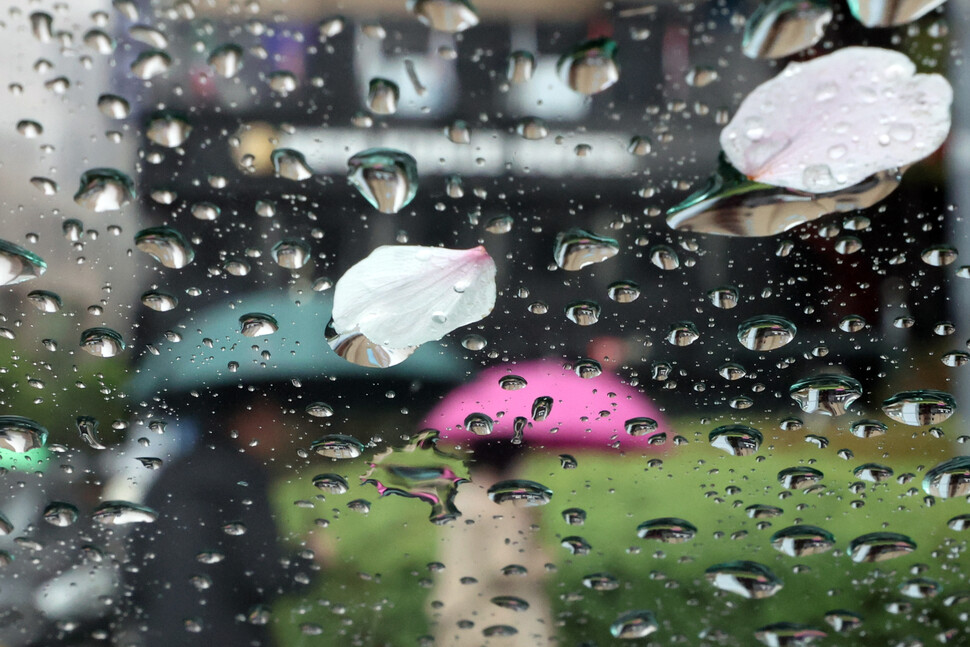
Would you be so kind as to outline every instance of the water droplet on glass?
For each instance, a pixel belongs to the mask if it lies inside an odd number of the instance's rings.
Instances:
[[[596,591],[611,591],[619,588],[619,581],[613,575],[606,573],[593,573],[583,577],[583,583],[586,587]]]
[[[739,364],[731,362],[729,362],[722,365],[717,369],[720,376],[729,381],[734,381],[743,378],[747,373],[743,366]]]
[[[520,390],[527,387],[527,380],[517,375],[504,375],[498,381],[499,385],[503,390],[512,391]]]
[[[745,510],[748,516],[753,519],[767,519],[777,517],[783,514],[785,512],[780,508],[762,504],[756,504],[748,506]]]
[[[676,252],[670,247],[663,245],[654,246],[650,251],[650,259],[652,264],[663,270],[674,270],[680,268],[680,261]]]
[[[526,507],[544,505],[550,502],[553,494],[552,490],[541,484],[533,481],[521,479],[513,479],[498,482],[492,485],[487,492],[489,499],[497,504],[510,505],[517,507]]]
[[[470,413],[464,420],[464,425],[467,430],[472,433],[479,436],[490,435],[493,430],[494,422],[491,417],[483,413]]]
[[[598,377],[602,374],[602,368],[599,362],[595,360],[587,358],[583,358],[576,361],[573,370],[578,376],[584,379],[590,379]]]
[[[624,613],[617,617],[610,625],[610,632],[613,637],[619,639],[637,639],[644,638],[652,634],[658,630],[659,626],[652,612],[644,610],[632,610]]]
[[[150,117],[145,130],[145,135],[149,140],[158,145],[169,148],[179,147],[186,141],[192,131],[192,127],[185,116],[171,111],[162,111],[155,113]]]
[[[135,187],[131,177],[115,169],[107,168],[96,168],[83,173],[80,178],[80,186],[74,197],[74,201],[79,205],[98,213],[117,210],[130,203],[135,197]]]
[[[306,413],[314,417],[323,418],[331,417],[334,413],[333,409],[329,404],[322,402],[314,402],[307,405],[305,409]]]
[[[97,357],[108,358],[116,356],[126,348],[125,344],[120,334],[111,328],[101,327],[94,327],[83,331],[80,338],[80,344],[81,348],[90,354]]]
[[[641,293],[640,287],[636,282],[628,280],[621,280],[611,283],[608,287],[608,292],[609,298],[618,303],[631,303],[639,298]]]
[[[315,487],[325,492],[337,495],[346,493],[349,489],[348,483],[342,476],[331,473],[324,473],[313,477],[312,482]]]
[[[782,581],[773,574],[767,566],[753,561],[735,561],[713,565],[704,571],[709,582],[719,589],[736,594],[748,599],[762,599],[772,596],[782,588]]]
[[[666,336],[667,341],[671,344],[677,346],[687,346],[694,343],[701,336],[695,324],[691,322],[677,322],[672,324]]]
[[[849,611],[848,610],[831,610],[826,612],[824,617],[826,622],[837,632],[847,632],[857,628],[862,624],[862,618],[859,614]]]
[[[69,503],[56,501],[53,501],[44,508],[43,515],[43,519],[48,523],[57,527],[67,527],[72,525],[77,521],[79,514],[77,507]]]
[[[97,450],[103,450],[107,448],[100,441],[97,433],[99,424],[98,420],[90,416],[78,416],[76,419],[76,425],[79,433],[83,441],[90,447]]]
[[[475,351],[483,350],[487,346],[487,341],[483,336],[472,334],[464,337],[461,342],[463,347],[468,350]]]
[[[832,374],[822,374],[817,376],[806,378],[798,381],[791,386],[789,390],[790,397],[796,401],[803,411],[810,413],[819,413],[831,416],[839,416],[844,414],[847,410],[862,394],[862,386],[858,381],[848,376]]]
[[[367,106],[370,111],[376,114],[385,115],[390,115],[396,113],[400,95],[400,91],[397,84],[387,79],[379,78],[375,78],[370,81],[368,88]]]
[[[30,301],[40,312],[49,313],[58,312],[62,306],[62,300],[56,293],[43,290],[35,290],[28,293],[27,297]]]
[[[577,271],[590,265],[602,262],[617,255],[619,251],[619,243],[614,239],[598,236],[587,231],[579,229],[572,229],[557,234],[554,250],[554,257],[557,264],[560,268],[570,271]]]
[[[684,543],[694,538],[697,532],[697,528],[687,520],[671,517],[666,517],[645,521],[637,526],[637,536],[642,539],[654,540],[674,544]]]
[[[364,446],[362,442],[350,436],[336,434],[332,434],[319,439],[315,441],[311,444],[310,450],[315,453],[326,458],[337,459],[353,459],[358,457],[364,452]]]
[[[509,55],[507,73],[507,79],[513,84],[520,84],[528,82],[532,78],[536,64],[534,55],[527,51],[518,50],[513,52]]]
[[[271,160],[276,174],[280,177],[294,181],[303,181],[312,177],[314,173],[308,164],[304,156],[301,152],[287,148],[282,148],[273,150],[271,156]]]
[[[927,264],[932,266],[939,267],[948,265],[956,261],[958,254],[957,248],[947,245],[937,245],[926,248],[922,251],[921,256],[922,261]]]
[[[793,340],[797,330],[795,325],[790,321],[781,317],[766,315],[751,318],[743,322],[738,329],[738,339],[744,347],[754,351],[769,351],[783,347]]]
[[[409,204],[416,195],[418,180],[417,163],[411,155],[397,150],[380,148],[366,150],[351,157],[348,161],[348,180],[370,204],[383,213],[391,214],[396,213]]]
[[[516,133],[523,138],[527,140],[539,140],[543,139],[549,135],[549,130],[544,120],[536,117],[528,117],[519,121],[516,127]]]
[[[758,5],[756,9],[746,21],[742,44],[742,52],[750,58],[778,58],[785,57],[812,46],[822,39],[826,28],[833,18],[833,10],[830,0],[805,0],[795,3],[785,0],[769,0]]]
[[[152,523],[158,519],[158,513],[149,507],[125,501],[105,501],[96,508],[92,515],[94,520],[104,525],[125,525],[143,523]]]
[[[849,431],[855,436],[861,438],[868,438],[881,436],[887,434],[888,428],[885,424],[877,420],[866,419],[853,422]]]
[[[853,561],[859,563],[868,563],[884,561],[906,555],[914,551],[917,547],[916,543],[910,538],[902,534],[886,532],[874,532],[857,537],[850,542],[849,553]]]
[[[584,42],[562,56],[557,63],[557,71],[565,83],[574,91],[587,95],[599,93],[614,85],[619,79],[620,68],[615,59],[617,50],[616,42],[609,38],[600,38]]]
[[[771,536],[771,545],[780,552],[793,557],[801,557],[823,553],[832,549],[835,544],[835,537],[829,532],[821,528],[810,525],[796,525],[779,530]]]
[[[479,16],[473,5],[467,0],[408,0],[407,8],[419,21],[435,30],[452,34],[461,32],[475,26],[479,23]]]
[[[956,408],[956,403],[952,395],[941,391],[930,389],[899,392],[884,401],[882,411],[890,418],[898,422],[912,426],[922,426],[939,424],[948,419],[954,412]]]
[[[278,331],[279,327],[276,319],[270,315],[263,313],[254,312],[245,314],[239,317],[240,329],[241,334],[247,337],[259,337],[273,334]]]
[[[99,54],[106,55],[112,54],[116,46],[116,40],[100,29],[91,29],[86,32],[83,37],[83,41],[85,45]]]
[[[685,78],[686,83],[692,87],[703,88],[718,79],[718,73],[716,69],[710,66],[701,66],[692,67],[688,72]]]
[[[0,450],[22,453],[44,447],[48,437],[48,430],[33,419],[12,415],[0,415]]]
[[[276,70],[268,75],[267,82],[271,90],[281,95],[285,96],[293,92],[298,88],[299,84],[297,77],[292,72],[285,70]]]
[[[128,101],[122,97],[111,94],[103,94],[98,99],[97,106],[102,113],[109,118],[118,120],[127,118],[130,113],[130,105]]]
[[[922,485],[923,489],[927,494],[943,499],[970,495],[970,456],[959,456],[943,462],[930,469],[923,478]]]
[[[737,288],[730,286],[724,286],[710,290],[707,294],[708,298],[713,305],[719,308],[726,309],[730,309],[737,306],[739,298],[739,292]]]
[[[755,636],[760,642],[769,647],[807,647],[817,640],[828,636],[825,632],[808,625],[788,622],[780,622],[761,627],[755,631]]]
[[[344,333],[337,333],[333,326],[332,317],[325,330],[325,334],[328,344],[335,353],[346,361],[368,368],[387,368],[398,364],[406,360],[418,347],[408,347],[400,349],[394,349],[385,347],[372,341],[357,331],[352,331]]]
[[[207,62],[215,71],[220,76],[224,78],[232,78],[236,76],[241,69],[243,64],[243,50],[240,46],[233,43],[229,43],[220,46],[213,50],[208,57]]]
[[[133,75],[137,78],[143,80],[150,80],[157,76],[166,73],[172,65],[172,59],[168,54],[162,51],[154,50],[148,50],[139,54],[132,63],[130,68]]]
[[[581,326],[588,326],[597,323],[601,312],[600,307],[595,301],[574,301],[566,306],[565,313],[567,319]]]
[[[853,471],[853,475],[861,480],[876,483],[884,482],[890,479],[894,473],[892,469],[886,466],[874,463],[867,463],[856,467]]]
[[[188,241],[177,231],[168,227],[155,227],[142,230],[135,237],[135,244],[138,249],[148,254],[164,266],[173,269],[180,269],[191,263],[194,258],[194,251]]]
[[[300,240],[282,240],[275,244],[271,251],[272,256],[275,262],[280,266],[289,269],[294,270],[302,268],[311,259],[311,250],[308,244]]]
[[[761,432],[748,426],[736,424],[721,426],[710,432],[709,439],[711,446],[724,451],[733,456],[749,456],[755,454],[760,448],[763,438]]]
[[[819,483],[824,476],[822,472],[816,469],[808,467],[793,467],[780,470],[777,477],[781,486],[787,489],[798,489],[802,490],[813,486]]]

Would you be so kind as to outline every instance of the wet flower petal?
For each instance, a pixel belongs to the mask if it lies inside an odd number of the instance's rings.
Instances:
[[[455,329],[482,319],[491,312],[496,300],[496,266],[484,247],[462,250],[417,246],[381,246],[347,271],[335,285],[332,327],[340,334],[356,330],[375,343],[390,348],[403,348],[438,339]]]
[[[855,185],[877,172],[913,163],[933,153],[947,137],[951,123],[950,110],[953,94],[949,81],[937,74],[916,74],[913,62],[904,54],[879,48],[849,47],[804,63],[791,63],[780,75],[756,88],[742,103],[735,116],[722,132],[719,140],[730,162],[748,177],[759,182],[812,193],[824,193]]]

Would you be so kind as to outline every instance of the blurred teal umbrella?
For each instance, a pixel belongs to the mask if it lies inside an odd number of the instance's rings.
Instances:
[[[174,330],[182,337],[181,341],[156,346],[158,353],[146,353],[136,366],[128,391],[135,397],[141,399],[164,393],[183,393],[196,389],[312,378],[321,382],[333,378],[344,380],[419,380],[429,382],[458,383],[466,377],[468,369],[462,360],[436,342],[426,343],[403,363],[384,369],[362,367],[344,360],[328,347],[324,332],[331,316],[332,298],[330,294],[307,292],[298,295],[289,293],[286,289],[268,289],[219,302],[189,314]],[[240,319],[255,313],[245,328],[251,336],[243,335],[244,325]],[[267,334],[276,325],[278,330]]]

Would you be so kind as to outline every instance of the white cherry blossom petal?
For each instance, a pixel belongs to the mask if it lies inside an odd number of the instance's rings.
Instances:
[[[483,246],[462,250],[417,246],[382,246],[352,267],[338,281],[334,291],[333,326],[338,333],[358,331],[374,343],[389,348],[400,349],[439,339],[456,328],[481,320],[494,308],[496,296],[496,265]]]
[[[906,55],[881,48],[849,47],[804,63],[790,63],[781,74],[756,88],[742,103],[736,115],[721,133],[720,143],[731,164],[754,181],[812,193],[825,193],[852,186],[876,172],[910,164],[931,155],[945,140],[951,125],[950,108],[954,92],[946,79],[938,74],[915,74],[915,66]]]

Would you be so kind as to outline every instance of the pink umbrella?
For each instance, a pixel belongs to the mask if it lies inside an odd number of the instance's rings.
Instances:
[[[562,449],[574,448],[629,449],[652,447],[662,442],[668,430],[659,410],[645,395],[616,376],[605,371],[597,377],[585,379],[553,360],[535,360],[485,370],[473,381],[451,391],[425,418],[422,426],[439,430],[444,440],[467,442],[480,437],[506,439],[519,435],[531,445]]]

